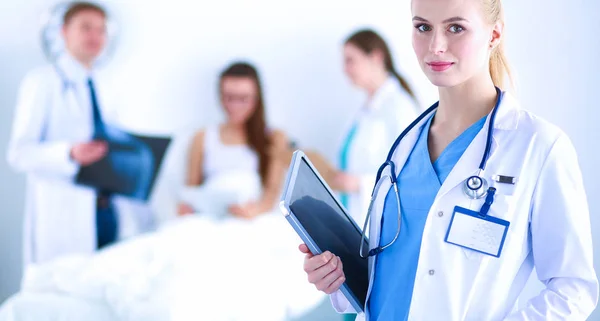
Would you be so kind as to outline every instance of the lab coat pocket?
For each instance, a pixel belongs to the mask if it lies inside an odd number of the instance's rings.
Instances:
[[[500,188],[498,189],[494,197],[494,201],[489,210],[488,215],[495,218],[510,222],[513,218],[514,214],[514,206],[513,195],[503,194]],[[499,259],[489,255],[467,248],[462,247],[462,250],[468,260],[480,260],[484,257],[488,257],[491,259]],[[484,199],[471,201],[470,209],[479,212],[484,203]],[[503,244],[509,239],[511,230],[509,225]],[[501,253],[504,253],[505,249],[503,247]]]

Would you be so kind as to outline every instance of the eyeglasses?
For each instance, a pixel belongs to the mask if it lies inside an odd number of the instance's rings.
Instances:
[[[224,93],[220,96],[222,96],[222,100],[225,102],[233,102],[246,103],[253,102],[257,99],[256,95],[242,95],[234,94]]]

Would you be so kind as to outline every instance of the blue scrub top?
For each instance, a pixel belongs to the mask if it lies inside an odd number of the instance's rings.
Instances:
[[[394,244],[378,255],[376,262],[374,282],[369,302],[370,319],[374,321],[398,321],[407,320],[412,296],[422,237],[428,213],[441,186],[470,143],[485,124],[486,116],[474,124],[448,145],[436,161],[432,165],[428,148],[428,135],[433,115],[424,126],[414,147],[398,177],[398,185],[400,197],[401,216],[401,230],[398,238]],[[385,199],[382,221],[382,227],[380,245],[385,245],[393,239],[397,230],[397,212],[396,195],[391,187]]]

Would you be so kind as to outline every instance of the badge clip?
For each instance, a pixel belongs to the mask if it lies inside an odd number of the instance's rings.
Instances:
[[[517,180],[517,178],[516,177],[501,175],[494,175],[492,178],[494,181],[498,183],[509,184],[513,185],[516,184]]]

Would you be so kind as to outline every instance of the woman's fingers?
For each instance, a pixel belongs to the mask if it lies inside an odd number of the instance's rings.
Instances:
[[[334,283],[340,283],[340,287],[345,278],[343,271],[343,267],[341,261],[338,257],[334,257],[332,260],[331,266],[335,266],[335,268],[327,274],[321,277],[320,277],[318,281],[314,283],[317,289],[321,291],[325,292],[329,290],[335,292],[339,287],[339,286],[336,287]],[[325,266],[319,270],[325,270]]]

